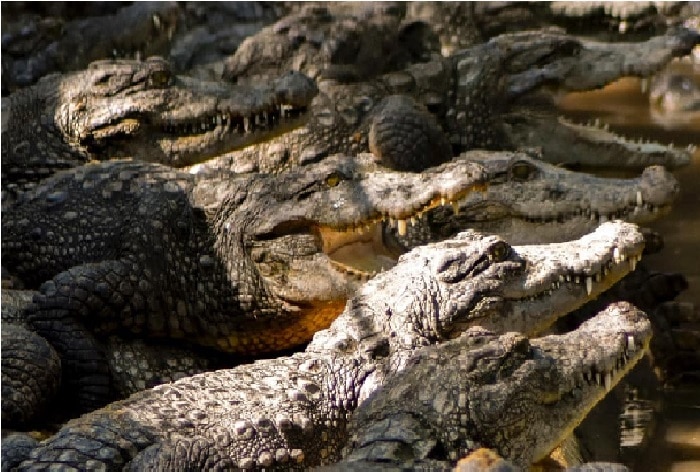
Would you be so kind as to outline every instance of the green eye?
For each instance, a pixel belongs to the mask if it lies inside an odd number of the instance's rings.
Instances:
[[[150,76],[150,80],[152,85],[158,87],[163,87],[167,85],[170,81],[170,75],[169,71],[163,70],[158,70],[153,72]]]
[[[329,187],[333,187],[337,186],[340,182],[341,181],[341,177],[338,173],[334,172],[330,174],[329,174],[326,179],[326,183]]]
[[[500,262],[504,261],[507,257],[510,251],[509,246],[504,241],[499,241],[490,248],[490,253],[489,255],[491,260],[496,262]]]
[[[516,162],[511,168],[511,179],[518,181],[525,181],[529,179],[534,174],[535,168],[530,164],[526,162]]]

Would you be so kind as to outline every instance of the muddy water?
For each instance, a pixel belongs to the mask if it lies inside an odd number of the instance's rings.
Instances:
[[[563,115],[583,123],[596,118],[610,125],[610,129],[631,138],[649,138],[662,143],[673,143],[678,146],[700,145],[700,111],[688,112],[665,112],[649,103],[648,95],[642,91],[645,85],[640,79],[628,78],[619,81],[599,91],[571,94],[561,98],[559,105]],[[667,272],[681,272],[687,277],[690,288],[677,299],[695,304],[696,314],[700,309],[700,149],[694,155],[690,165],[674,172],[681,185],[681,194],[671,213],[651,226],[664,236],[665,248],[659,253],[645,258],[651,268]],[[656,432],[642,458],[634,469],[642,472],[671,471],[675,472],[700,471],[700,385],[684,384],[664,392],[664,407]],[[700,84],[700,64],[673,64],[674,70],[682,72]]]

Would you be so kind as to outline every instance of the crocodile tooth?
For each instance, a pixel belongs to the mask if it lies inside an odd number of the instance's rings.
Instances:
[[[447,205],[446,204],[446,199],[445,197],[441,197],[440,200],[440,204],[443,206]]]
[[[600,372],[596,372],[596,384],[600,386],[602,382],[601,376]]]
[[[594,121],[595,126],[599,128],[600,128],[600,121],[597,117]]]
[[[634,337],[635,336],[629,335],[627,337],[627,351],[630,352],[634,352],[636,349]]]
[[[612,386],[612,372],[607,372],[605,375],[604,382],[605,388],[606,390],[610,390]]]
[[[411,224],[412,226],[416,226],[417,222],[415,215],[414,217],[413,215],[410,219]]]
[[[641,191],[637,191],[636,194],[636,202],[638,206],[640,206],[644,204],[643,199]]]
[[[566,277],[564,275],[560,275],[559,277],[559,281],[561,282],[565,282],[566,281]]]
[[[617,264],[621,262],[621,256],[620,251],[618,247],[615,247],[613,250],[613,258]]]
[[[571,276],[567,274],[565,277],[566,282],[571,282]]]
[[[634,271],[636,269],[637,261],[636,257],[634,255],[629,258],[629,263],[630,271]]]
[[[586,288],[587,294],[589,297],[592,291],[593,283],[592,277],[588,276],[587,278],[586,276]]]
[[[406,220],[404,219],[399,219],[398,222],[398,234],[401,236],[405,236],[407,232],[407,227]]]
[[[451,203],[454,215],[458,215],[459,213],[459,203],[456,201],[451,202]]]

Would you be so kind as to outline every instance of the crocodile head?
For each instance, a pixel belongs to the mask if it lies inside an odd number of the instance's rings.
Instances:
[[[547,329],[559,318],[595,298],[636,267],[641,257],[644,243],[642,234],[635,225],[620,221],[603,223],[593,232],[570,242],[541,245],[511,246],[501,237],[468,231],[447,240],[418,247],[403,255],[390,273],[381,274],[361,288],[357,296],[363,299],[363,303],[346,312],[329,329],[317,334],[307,350],[324,350],[331,346],[339,352],[354,350],[365,351],[370,359],[385,355],[397,356],[390,363],[395,369],[405,365],[405,354],[416,347],[435,344],[457,336],[476,325],[495,332],[519,331],[529,336],[537,335]],[[407,287],[419,287],[426,295],[419,297],[407,296]],[[387,324],[400,336],[386,336]]]
[[[213,192],[210,182],[197,188],[195,198],[204,208],[217,206],[214,232],[219,239],[217,251],[234,264],[243,259],[251,261],[259,285],[275,311],[287,312],[288,323],[262,332],[260,342],[271,345],[284,343],[278,340],[292,336],[298,340],[309,340],[315,331],[325,328],[342,310],[347,300],[361,283],[378,273],[393,266],[403,250],[385,244],[382,222],[392,219],[403,225],[413,216],[449,202],[483,186],[485,175],[480,165],[464,161],[448,163],[420,174],[379,170],[369,154],[352,157],[337,155],[315,164],[276,175],[262,175],[237,192],[225,190],[225,194],[234,196],[225,203]],[[238,265],[232,265],[232,272],[238,271]]]
[[[98,61],[91,63],[88,69],[61,82],[55,120],[70,142],[86,148],[91,156],[127,157],[179,166],[191,165],[218,154],[255,143],[300,125],[308,105],[316,93],[316,87],[311,80],[299,73],[291,72],[263,86],[249,87],[201,81],[173,74],[167,61],[157,57],[141,62],[122,60]]]
[[[645,224],[668,212],[679,191],[678,181],[661,166],[647,167],[639,177],[626,179],[601,177],[567,170],[532,158],[522,153],[471,151],[458,157],[482,163],[490,175],[488,189],[483,193],[471,194],[449,207],[439,208],[428,213],[414,226],[409,226],[403,236],[393,229],[394,235],[402,244],[411,247],[429,240],[443,239],[468,227],[486,233],[500,235],[513,244],[525,244],[561,242],[577,238],[593,230],[602,222],[619,219],[638,224]]]
[[[492,448],[525,470],[533,463],[543,459],[577,427],[586,415],[647,352],[652,333],[651,324],[645,314],[628,303],[622,302],[610,306],[572,332],[529,340],[518,333],[507,333],[500,336],[481,330],[469,330],[458,338],[415,352],[408,367],[357,409],[350,426],[352,433],[346,451],[345,464],[356,465],[348,468],[334,466],[332,470],[367,470],[359,464],[380,463],[420,468],[436,461],[442,463],[438,470],[481,447]]]

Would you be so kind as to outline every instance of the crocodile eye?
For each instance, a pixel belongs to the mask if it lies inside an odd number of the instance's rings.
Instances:
[[[499,241],[492,246],[489,251],[489,258],[491,261],[500,262],[504,261],[507,257],[510,251],[508,244],[502,241]]]
[[[531,178],[535,171],[535,167],[529,163],[525,162],[516,162],[511,168],[511,178],[516,181],[526,181]]]
[[[110,79],[111,75],[109,74],[105,74],[95,79],[94,82],[95,85],[104,85],[108,83]]]
[[[165,70],[158,70],[153,72],[150,76],[150,81],[152,86],[159,87],[163,87],[167,85],[170,81],[170,75],[169,71]]]
[[[340,174],[336,173],[338,172],[333,172],[326,177],[326,184],[330,187],[334,187],[338,185],[342,179],[341,178]]]

